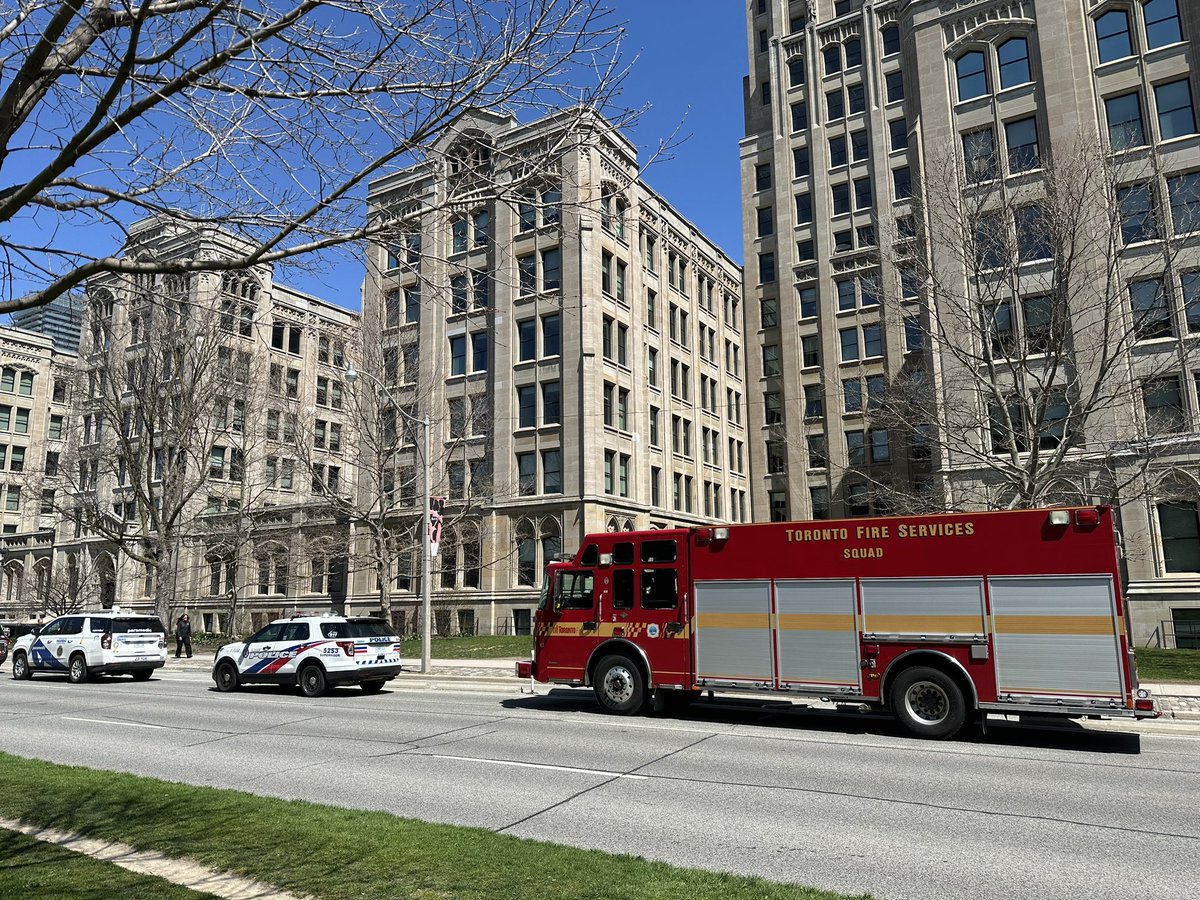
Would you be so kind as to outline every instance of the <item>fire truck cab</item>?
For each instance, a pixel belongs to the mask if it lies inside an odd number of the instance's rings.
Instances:
[[[1148,693],[1139,689],[1127,635],[1111,509],[1081,508],[738,525],[588,535],[573,558],[549,564],[536,617],[533,660],[517,663],[517,674],[545,683],[592,687],[601,706],[611,713],[632,714],[717,691],[821,698],[888,709],[912,735],[949,738],[970,719],[992,712],[1071,716],[1149,717],[1159,715]]]

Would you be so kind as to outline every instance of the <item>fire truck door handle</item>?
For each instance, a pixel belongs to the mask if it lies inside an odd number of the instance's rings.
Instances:
[[[682,632],[683,626],[681,622],[671,622],[666,624],[665,629],[666,633],[671,634],[678,634]]]
[[[590,630],[595,630],[597,627],[597,621],[586,621],[582,623],[581,630],[587,631]]]

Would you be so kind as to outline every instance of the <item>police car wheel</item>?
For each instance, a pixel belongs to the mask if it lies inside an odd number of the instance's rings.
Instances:
[[[218,691],[225,692],[230,692],[236,690],[239,686],[239,679],[236,667],[231,662],[223,662],[217,667],[214,681]]]
[[[85,683],[88,679],[88,668],[86,660],[82,654],[77,654],[70,658],[68,672],[68,676],[70,683],[77,684]]]
[[[27,680],[32,678],[32,670],[28,663],[27,655],[23,653],[16,653],[13,660],[12,672],[13,678],[19,680]]]
[[[596,670],[594,689],[599,703],[606,711],[624,715],[638,714],[644,709],[648,698],[640,669],[631,659],[620,655],[611,655],[601,660]]]
[[[385,682],[381,680],[375,680],[371,681],[365,681],[360,684],[360,687],[363,692],[369,694],[379,692],[384,686]]]
[[[302,669],[299,674],[299,684],[301,692],[307,697],[318,697],[325,693],[326,687],[326,678],[323,670],[317,664],[309,664]]]

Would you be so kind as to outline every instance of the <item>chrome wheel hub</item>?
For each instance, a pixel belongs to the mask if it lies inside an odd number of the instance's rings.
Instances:
[[[937,684],[929,681],[918,681],[906,691],[904,701],[907,713],[915,719],[925,724],[932,725],[941,724],[950,713],[950,701],[944,689]]]
[[[614,704],[622,704],[627,702],[632,698],[634,690],[634,680],[631,672],[625,666],[615,666],[606,673],[603,686],[606,697]]]

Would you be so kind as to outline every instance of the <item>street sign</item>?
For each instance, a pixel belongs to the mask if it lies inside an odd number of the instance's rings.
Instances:
[[[430,559],[438,554],[438,546],[441,540],[443,525],[443,517],[446,501],[445,497],[430,496],[430,503],[428,527],[430,549]]]

